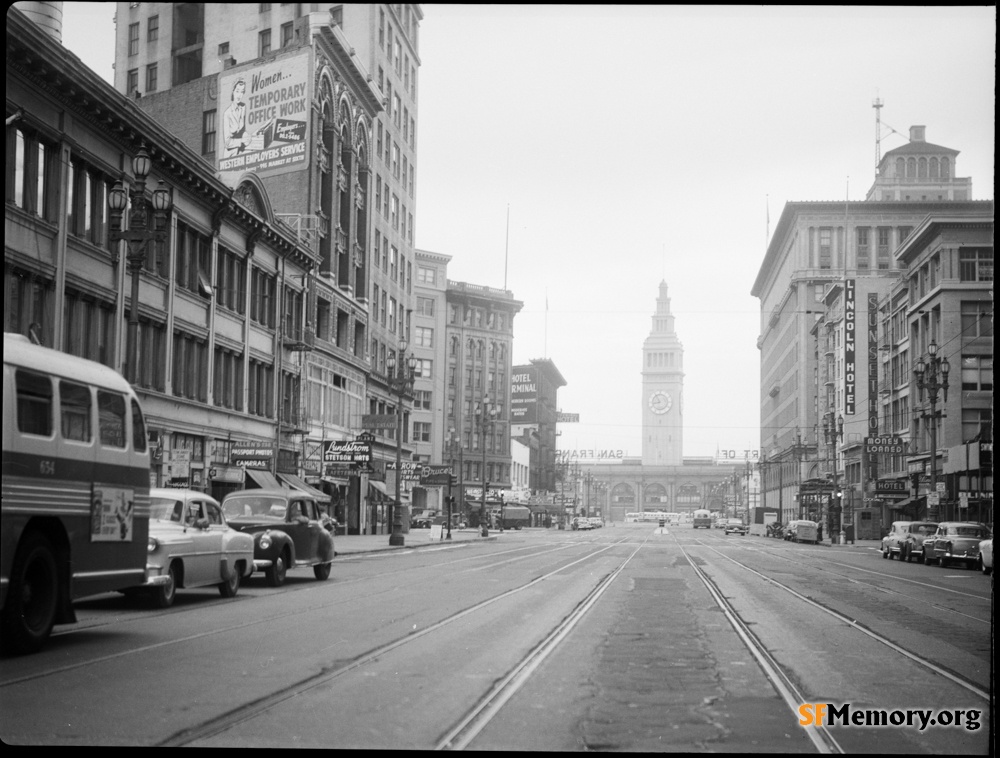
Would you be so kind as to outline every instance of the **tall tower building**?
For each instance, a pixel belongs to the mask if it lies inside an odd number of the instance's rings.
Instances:
[[[670,310],[670,303],[666,281],[661,281],[651,330],[644,343],[642,376],[643,392],[643,425],[642,460],[643,466],[678,466],[682,464],[683,448],[683,347],[675,331],[674,318]]]
[[[389,363],[414,346],[413,315],[418,45],[421,6],[413,4],[199,3],[118,3],[116,11],[115,86],[207,162],[252,212],[269,205],[275,221],[293,229],[320,259],[307,275],[286,280],[284,264],[235,251],[236,261],[246,273],[251,305],[270,297],[270,290],[258,295],[255,276],[277,281],[275,291],[282,296],[281,317],[269,329],[279,331],[295,320],[297,361],[281,366],[275,393],[302,418],[288,444],[299,448],[300,468],[326,480],[331,476],[315,453],[322,441],[351,439],[361,432],[365,415],[375,434],[372,451],[376,483],[396,457],[396,432],[373,419],[403,410],[402,454],[408,462],[414,457],[412,394],[398,395],[389,380]],[[328,374],[335,387],[352,386],[363,395],[362,407],[333,423],[320,399]],[[208,283],[215,269],[208,255],[200,273]]]

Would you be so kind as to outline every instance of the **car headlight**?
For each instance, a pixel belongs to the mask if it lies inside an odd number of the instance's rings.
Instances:
[[[272,541],[270,536],[267,532],[260,537],[259,544],[262,549],[267,550],[271,545]]]
[[[160,544],[158,540],[153,537],[148,537],[147,549],[148,553],[153,553],[159,548]]]

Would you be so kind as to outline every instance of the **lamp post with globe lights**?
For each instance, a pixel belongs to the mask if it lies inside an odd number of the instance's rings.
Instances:
[[[481,476],[482,488],[480,514],[481,536],[487,537],[489,533],[486,518],[486,496],[489,485],[486,475],[486,434],[488,426],[491,430],[497,421],[499,410],[496,405],[491,403],[489,396],[485,395],[481,403],[477,404],[475,415],[480,433],[480,442],[482,450],[482,469]]]
[[[417,358],[412,354],[406,359],[407,341],[401,340],[399,344],[399,359],[391,352],[387,358],[386,363],[389,372],[387,378],[390,389],[397,397],[396,411],[397,421],[396,446],[395,499],[393,505],[390,545],[401,546],[405,543],[402,528],[401,487],[402,473],[402,461],[403,401],[405,396],[411,392],[416,376]]]
[[[171,204],[171,194],[162,180],[149,198],[146,194],[146,181],[152,167],[152,160],[143,145],[131,160],[134,181],[126,191],[123,181],[118,181],[108,194],[108,207],[110,212],[109,241],[113,246],[122,241],[126,242],[126,264],[131,277],[131,290],[126,349],[125,378],[132,383],[136,383],[138,376],[137,356],[139,317],[139,295],[140,273],[147,259],[150,244],[165,241],[167,234],[167,219]],[[122,219],[127,209],[127,228],[122,230]],[[116,247],[113,260],[117,266],[119,253]]]
[[[843,504],[843,494],[838,484],[838,470],[837,453],[838,441],[843,439],[844,420],[841,414],[835,420],[832,410],[824,414],[824,435],[827,445],[831,447],[833,458],[833,492],[831,506],[836,502],[838,509],[838,516],[840,528],[840,543],[844,545],[845,539]],[[832,529],[833,524],[828,524],[831,540],[833,537]]]
[[[929,407],[921,410],[921,417],[929,428],[930,444],[930,480],[928,493],[937,496],[937,419],[938,415],[937,404],[939,391],[943,391],[943,401],[947,403],[948,381],[950,365],[946,358],[937,356],[938,348],[936,342],[931,341],[927,349],[927,357],[921,356],[914,369],[919,401],[923,404],[923,394],[927,392]],[[928,497],[928,518],[937,520],[939,515],[936,508],[932,513]]]

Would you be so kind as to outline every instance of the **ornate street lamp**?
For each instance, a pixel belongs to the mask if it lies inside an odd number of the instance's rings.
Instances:
[[[839,508],[840,528],[840,543],[844,545],[845,539],[844,525],[845,521],[842,502],[843,495],[838,485],[838,474],[837,451],[838,441],[843,439],[844,420],[842,415],[838,416],[835,422],[833,412],[829,410],[824,417],[824,436],[827,443],[832,449],[833,457],[833,501],[837,502]],[[832,525],[828,525],[828,531],[832,529]]]
[[[107,196],[110,213],[109,242],[113,246],[122,241],[126,242],[126,259],[131,278],[131,298],[128,323],[125,376],[128,381],[136,383],[138,374],[137,353],[139,314],[139,291],[140,273],[147,258],[148,249],[151,242],[162,242],[167,236],[167,219],[171,204],[171,194],[162,180],[150,199],[146,195],[146,180],[150,172],[152,163],[144,145],[132,159],[132,172],[135,180],[126,191],[123,181],[118,181]],[[115,246],[112,259],[117,267],[119,257],[119,249]],[[127,229],[122,230],[122,219],[128,209]]]
[[[398,364],[394,354],[390,352],[386,362],[389,373],[387,377],[390,391],[396,394],[398,400],[396,406],[397,423],[395,497],[393,505],[392,524],[389,544],[395,546],[405,545],[402,529],[401,486],[402,474],[402,463],[401,459],[403,422],[403,397],[411,392],[416,376],[417,358],[411,354],[407,360],[405,356],[407,345],[406,339],[399,342],[399,359]]]
[[[447,448],[449,452],[451,471],[449,475],[449,481],[448,496],[446,501],[447,509],[447,527],[446,540],[452,540],[451,526],[454,510],[455,499],[453,489],[456,479],[455,472],[455,451],[458,450],[459,464],[459,471],[462,467],[462,455],[461,438],[455,428],[450,428],[447,440]],[[462,491],[461,485],[458,491]]]
[[[495,425],[499,411],[497,407],[491,403],[487,394],[476,408],[476,419],[480,432],[480,442],[482,450],[482,473],[481,477],[482,487],[480,515],[481,531],[481,537],[488,537],[488,528],[486,520],[486,495],[489,485],[486,476],[486,435],[487,427],[491,428]]]
[[[932,340],[928,347],[928,355],[926,361],[923,356],[919,359],[914,369],[919,401],[922,403],[924,390],[928,393],[929,411],[925,408],[921,410],[921,417],[930,430],[930,483],[928,493],[937,493],[937,469],[936,465],[937,449],[937,408],[938,392],[943,390],[943,401],[947,403],[948,380],[950,365],[947,359],[937,357],[938,345]],[[938,513],[931,513],[928,506],[928,517],[937,520]]]

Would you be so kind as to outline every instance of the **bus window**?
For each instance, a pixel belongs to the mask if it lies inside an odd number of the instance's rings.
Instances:
[[[98,389],[98,401],[100,432],[100,440],[103,445],[120,448],[125,447],[125,404],[124,397],[119,394]]]
[[[144,452],[147,447],[147,434],[142,413],[138,403],[135,399],[131,399],[132,420],[133,442],[133,448],[138,452]]]
[[[51,436],[53,431],[52,411],[53,407],[53,393],[50,379],[46,376],[23,370],[16,370],[17,412],[17,429],[24,434],[43,436]]]
[[[91,396],[90,387],[66,381],[60,381],[61,432],[64,439],[85,442],[90,442],[92,436],[91,429]]]

